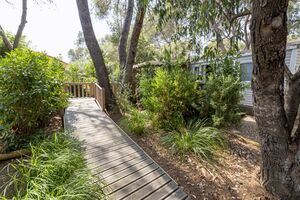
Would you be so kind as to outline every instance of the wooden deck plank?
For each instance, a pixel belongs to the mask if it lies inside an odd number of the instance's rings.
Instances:
[[[107,157],[105,158],[110,158],[112,156],[123,156],[127,154],[129,152],[133,151],[137,151],[136,147],[132,145],[131,146],[127,145],[116,150],[110,151],[105,151],[101,153],[101,151],[92,152],[87,154],[86,154],[85,158],[88,160],[92,158],[96,158],[96,156],[98,160]]]
[[[139,147],[123,132],[116,125],[103,111],[101,111],[93,98],[76,98],[70,100],[71,104],[66,110],[65,115],[65,128],[70,129],[77,138],[82,141],[85,149],[85,157],[88,167],[92,170],[92,174],[104,180],[107,186],[104,188],[105,192],[109,197],[109,199],[132,199],[137,200],[146,198],[155,200],[158,199],[172,199],[176,200],[188,198],[187,196],[169,176]]]
[[[127,158],[117,160],[106,164],[104,165],[95,167],[94,169],[99,168],[100,168],[100,172],[103,172],[115,167],[119,166],[125,163],[129,163],[135,159],[143,159],[148,158],[144,155],[134,155],[129,158],[125,157]]]
[[[90,156],[92,156],[94,154],[105,154],[109,152],[114,152],[116,150],[120,150],[124,148],[129,147],[135,144],[131,144],[131,145],[127,143],[120,143],[122,144],[112,145],[109,147],[104,148],[101,146],[99,146],[95,148],[88,148],[90,149],[86,150],[86,154]]]
[[[108,160],[105,161],[107,162],[98,163],[100,162],[91,162],[94,160],[89,160],[91,161],[86,163],[89,165],[90,169],[96,168],[100,168],[104,167],[104,169],[106,165],[110,165],[115,163],[124,162],[125,158],[127,160],[131,160],[129,159],[134,158],[138,156],[142,156],[144,155],[140,152],[137,152],[135,151],[130,153],[125,156],[121,157],[115,157]]]
[[[132,171],[137,169],[141,166],[142,167],[144,166],[152,163],[153,162],[145,157],[140,157],[142,158],[137,158],[127,162],[125,162],[120,165],[112,167],[110,169],[103,171],[104,170],[99,171],[101,172],[101,176],[105,178],[110,176],[127,170]]]
[[[162,187],[166,184],[168,184],[171,180],[169,176],[166,174],[151,182],[145,186],[136,191],[125,198],[123,199],[127,200],[142,199],[143,199],[151,194],[157,190]]]
[[[187,195],[179,189],[177,190],[171,194],[171,195],[166,198],[165,199],[165,200],[169,200],[178,199],[183,200],[187,198]]]
[[[112,191],[112,196],[117,199],[121,199],[127,196],[128,196],[151,182],[163,175],[164,175],[164,172],[158,168],[154,170],[153,169],[149,169],[147,173],[144,173],[145,175],[141,177],[133,175],[127,177],[127,179],[122,179],[110,185],[110,187]],[[130,182],[127,181],[130,180]]]
[[[87,160],[87,164],[91,164],[89,165],[96,163],[100,166],[113,161],[118,159],[122,159],[124,157],[129,155],[136,154],[143,155],[143,152],[139,151],[132,150],[125,153],[128,153],[126,154],[117,154],[113,156],[107,157],[95,157],[88,159]]]
[[[107,177],[105,180],[108,185],[119,180],[132,174],[136,173],[137,176],[141,176],[141,173],[139,171],[149,166],[154,167],[152,168],[157,168],[157,167],[154,163],[149,160],[146,162],[142,162],[137,164],[137,165],[129,167],[117,173],[116,173],[112,176]]]
[[[152,200],[154,199],[159,200],[163,199],[171,194],[178,189],[178,185],[174,182],[172,181],[170,182],[166,185],[165,185],[158,190],[156,191],[146,198],[144,199],[147,200]]]

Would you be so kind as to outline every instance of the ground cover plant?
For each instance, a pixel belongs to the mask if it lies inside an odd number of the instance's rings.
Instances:
[[[11,164],[10,167],[14,168],[17,172],[12,176],[12,180],[10,183],[14,188],[16,192],[12,199],[20,200],[23,199],[45,199],[68,200],[105,199],[105,196],[102,191],[103,185],[101,179],[100,181],[92,177],[86,166],[82,152],[81,144],[67,133],[56,133],[41,141],[31,145],[32,156],[15,164]],[[2,198],[6,199],[4,194]]]
[[[207,127],[203,121],[199,120],[192,120],[183,128],[179,131],[174,131],[163,138],[163,142],[168,146],[175,152],[181,154],[179,155],[184,155],[190,153],[194,154],[202,158],[208,159],[212,158],[214,152],[220,149],[225,148],[225,142],[220,131],[216,128],[212,127]]]

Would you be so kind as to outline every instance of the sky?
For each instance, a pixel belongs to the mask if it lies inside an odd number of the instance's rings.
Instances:
[[[75,47],[75,42],[78,33],[81,29],[81,27],[75,0],[54,0],[54,4],[37,4],[32,0],[28,0],[27,21],[23,34],[26,35],[27,40],[31,41],[30,47],[38,51],[45,51],[48,55],[55,56],[62,55],[64,61],[68,62],[69,60],[67,54],[68,50]],[[14,33],[15,35],[20,22],[22,10],[22,0],[9,0],[13,5],[8,4],[5,0],[0,0],[0,24],[3,28],[3,29]],[[102,38],[111,32],[105,20],[99,20],[92,16],[93,25],[97,38]]]

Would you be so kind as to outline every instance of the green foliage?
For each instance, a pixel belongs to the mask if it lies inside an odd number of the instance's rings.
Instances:
[[[46,135],[44,131],[40,130],[37,130],[36,132],[29,134],[31,135],[25,134],[21,135],[16,133],[8,127],[3,128],[5,129],[0,130],[0,140],[3,146],[2,149],[3,152],[9,152],[21,149],[26,149],[30,148],[30,143],[35,143],[42,140],[43,139],[48,136]]]
[[[205,89],[207,101],[208,105],[212,111],[212,117],[213,125],[217,127],[223,126],[227,124],[234,123],[238,122],[240,118],[240,102],[242,99],[243,83],[238,79],[231,75],[226,76],[222,75],[215,77],[213,76],[209,76],[205,85]]]
[[[132,104],[129,99],[130,99],[130,93],[128,88],[129,87],[125,85],[119,82],[120,83],[116,83],[118,88],[117,88],[115,96],[117,104],[119,107],[122,113],[130,112],[130,110],[134,108]]]
[[[87,169],[82,153],[80,143],[65,133],[57,133],[41,142],[31,146],[32,156],[26,160],[20,161],[16,164],[10,164],[16,170],[11,183],[17,191],[15,195],[12,199],[20,200],[23,199],[48,199],[67,200],[106,199],[101,188],[103,188],[103,184],[94,178]]]
[[[224,38],[228,38],[230,42],[230,45],[235,44],[241,40],[244,35],[243,30],[244,27],[241,19],[244,15],[239,16],[240,14],[248,12],[251,6],[250,1],[246,0],[237,0],[233,1],[229,0],[211,1],[179,0],[172,0],[168,1],[162,0],[158,0],[156,6],[156,10],[159,17],[159,24],[161,28],[170,20],[176,21],[175,39],[179,40],[183,38],[188,41],[197,50],[202,50],[204,40],[209,38],[210,41]]]
[[[217,127],[223,126],[232,123],[236,123],[240,118],[240,103],[243,97],[243,92],[246,86],[241,80],[241,73],[240,64],[236,60],[236,53],[233,51],[224,55],[216,50],[208,50],[206,56],[209,56],[211,58],[210,65],[209,73],[208,73],[204,87],[205,94],[204,105],[204,113],[209,114],[212,119],[213,125]]]
[[[120,122],[120,126],[127,132],[128,132],[139,135],[143,134],[144,132],[146,121],[146,114],[141,112],[138,110],[134,108],[132,108],[128,115],[125,115]]]
[[[54,114],[65,107],[67,104],[67,96],[64,91],[64,69],[62,64],[58,60],[51,58],[44,54],[25,49],[17,49],[12,51],[4,58],[0,60],[0,112],[1,120],[4,124],[8,125],[15,131],[19,133],[29,133],[38,128],[45,125]]]
[[[225,144],[220,132],[218,129],[211,127],[205,127],[204,121],[190,121],[188,124],[186,129],[181,129],[181,131],[177,131],[172,133],[168,135],[163,138],[163,142],[171,148],[175,152],[183,155],[187,153],[192,153],[203,158],[211,158],[216,150],[220,149],[225,147]]]
[[[2,39],[0,39],[0,58],[3,57],[5,57],[5,54],[9,52],[9,48],[8,50],[7,48],[4,44]],[[28,47],[30,43],[26,41],[26,38],[23,34],[20,39],[20,41],[18,47],[21,48]],[[10,32],[7,32],[5,33],[8,39],[11,43],[12,44],[13,44],[14,38],[14,34]]]
[[[66,77],[67,81],[72,82],[80,82],[82,75],[80,71],[80,68],[77,66],[79,65],[71,64],[68,68],[65,73],[66,73]]]
[[[147,76],[141,77],[140,82],[141,101],[145,109],[155,113],[157,117],[158,122],[163,128],[173,130],[177,128],[183,124],[185,116],[190,116],[194,114],[195,110],[193,107],[193,104],[198,101],[201,91],[198,90],[197,86],[196,77],[188,71],[177,66],[169,69],[159,68],[155,70],[155,74],[152,80]]]
[[[66,80],[69,82],[94,82],[98,79],[96,79],[96,74],[95,69],[91,61],[87,62],[82,62],[78,61],[78,62],[71,63],[65,71]]]

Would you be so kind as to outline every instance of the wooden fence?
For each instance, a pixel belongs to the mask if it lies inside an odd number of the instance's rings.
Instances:
[[[69,95],[72,98],[77,98],[94,97],[99,106],[103,109],[101,110],[105,110],[105,92],[104,88],[102,88],[96,83],[66,83],[65,86],[65,90]]]

